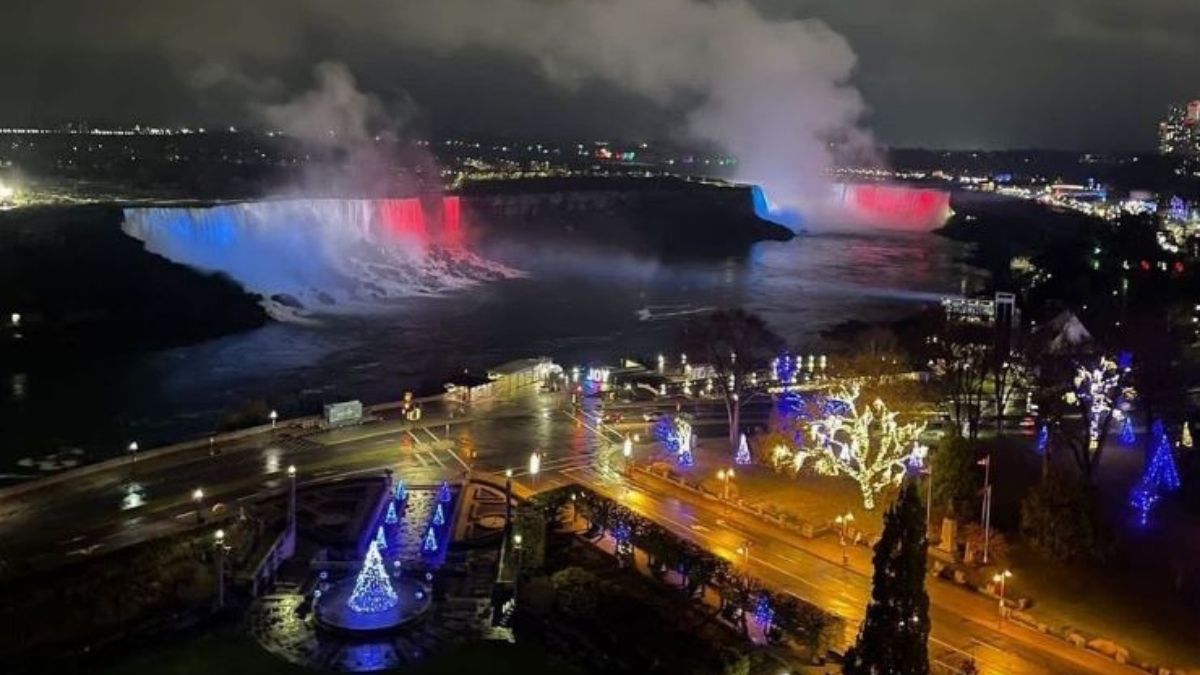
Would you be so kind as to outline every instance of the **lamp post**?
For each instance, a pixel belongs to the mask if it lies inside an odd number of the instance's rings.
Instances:
[[[224,605],[224,560],[225,554],[228,548],[225,544],[225,533],[223,529],[218,529],[214,534],[214,548],[216,552],[217,574],[218,579],[217,590],[217,605],[218,609],[222,609]]]
[[[287,473],[289,480],[289,510],[288,525],[292,536],[294,539],[296,526],[296,468],[294,464],[287,467]]]
[[[131,462],[136,462],[137,454],[139,450],[139,446],[136,440],[129,443],[127,449],[130,454],[131,458]]]
[[[515,533],[512,539],[515,559],[514,590],[515,591],[520,579],[523,548],[522,544],[523,540],[521,533]]]
[[[507,531],[511,523],[512,486],[512,478],[513,472],[511,468],[505,470],[505,526]]]
[[[999,614],[998,625],[1002,625],[1004,619],[1005,609],[1005,599],[1006,581],[1013,576],[1012,572],[1006,568],[1003,572],[996,573],[993,577],[993,582],[999,584],[999,593],[998,610]]]
[[[843,566],[848,566],[847,531],[849,526],[854,520],[854,516],[850,511],[845,514],[837,516],[834,521],[839,527],[839,542],[841,547],[842,557],[842,562]]]
[[[987,565],[989,558],[991,497],[992,489],[990,481],[990,455],[988,455],[977,463],[985,467],[985,475],[981,520],[984,530],[983,563]]]
[[[728,501],[729,499],[729,483],[735,476],[733,468],[719,470],[717,473],[718,479],[722,481],[722,494],[723,500]]]
[[[196,506],[197,522],[202,523],[204,519],[202,507],[203,506],[204,492],[201,487],[197,487],[192,493],[192,498]]]
[[[278,414],[276,410],[272,409],[269,414],[269,417],[272,429],[275,429],[277,424]]]

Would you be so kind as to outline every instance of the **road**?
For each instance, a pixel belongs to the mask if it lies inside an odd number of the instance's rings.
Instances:
[[[578,412],[557,407],[558,399],[541,394],[522,401],[480,407],[467,413],[431,406],[421,424],[391,418],[360,426],[299,435],[283,430],[225,445],[214,455],[204,449],[130,461],[126,465],[0,497],[0,556],[13,571],[48,568],[80,556],[94,555],[198,525],[201,518],[213,519],[212,506],[220,502],[232,514],[240,502],[285,493],[288,465],[296,465],[300,491],[307,485],[393,470],[412,485],[462,477],[466,471],[502,473],[511,468],[519,485],[532,492],[578,482],[617,498],[680,535],[741,564],[765,582],[847,618],[850,634],[862,616],[870,592],[869,561],[861,551],[843,568],[835,541],[809,540],[652,477],[630,480],[623,475],[619,441],[634,428],[645,432],[644,425],[622,425],[620,433],[600,423],[600,405],[589,398]],[[1010,623],[998,628],[995,602],[939,582],[930,582],[934,663],[957,664],[971,654],[986,673],[1130,673],[1134,670]],[[698,431],[703,435],[723,436],[723,413],[713,408],[696,410]],[[635,420],[654,403],[613,407]],[[543,454],[539,473],[530,475],[527,460],[534,449]],[[735,552],[746,540],[751,543],[747,558]],[[205,491],[201,503],[192,498],[196,487]]]

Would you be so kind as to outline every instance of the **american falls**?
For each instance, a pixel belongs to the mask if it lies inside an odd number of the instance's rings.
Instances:
[[[430,198],[378,199],[289,199],[228,204],[198,208],[127,208],[124,212],[123,232],[141,241],[150,252],[195,269],[226,274],[250,292],[260,295],[267,310],[279,319],[298,318],[325,313],[357,312],[385,306],[388,300],[450,292],[490,281],[517,276],[520,272],[469,250],[459,196]]]

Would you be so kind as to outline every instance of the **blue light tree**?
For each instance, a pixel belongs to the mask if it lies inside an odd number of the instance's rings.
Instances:
[[[1151,457],[1139,482],[1133,489],[1130,496],[1130,503],[1138,513],[1142,526],[1147,523],[1149,513],[1161,498],[1163,493],[1176,491],[1181,485],[1170,443],[1160,420],[1156,420],[1151,431],[1154,442],[1154,447]]]
[[[398,480],[396,483],[394,493],[396,501],[404,502],[407,498],[407,489],[403,480]]]
[[[355,586],[347,602],[350,609],[360,613],[372,613],[385,611],[397,605],[398,598],[387,574],[377,545],[373,540],[368,548],[364,563],[356,579]]]
[[[423,544],[423,550],[428,553],[435,553],[438,549],[438,545],[435,531],[431,526],[427,531]]]
[[[382,525],[377,530],[374,540],[374,544],[380,551],[385,550],[388,546],[387,540]]]
[[[766,594],[760,594],[757,599],[753,614],[756,621],[762,628],[764,632],[769,632],[774,618],[775,613]]]
[[[444,514],[443,505],[440,503],[436,505],[435,512],[432,521],[434,526],[442,526],[445,522],[445,518]]]
[[[451,491],[446,481],[443,481],[438,492],[438,501],[441,503],[447,503],[451,501]]]
[[[1047,424],[1042,424],[1039,429],[1036,442],[1036,449],[1039,454],[1045,454],[1049,440],[1049,430]]]
[[[390,501],[388,507],[385,517],[384,522],[389,525],[395,525],[398,521],[398,515],[394,501]]]
[[[735,463],[739,465],[747,465],[751,463],[752,459],[748,444],[746,435],[743,432],[740,436],[738,448],[735,457]]]

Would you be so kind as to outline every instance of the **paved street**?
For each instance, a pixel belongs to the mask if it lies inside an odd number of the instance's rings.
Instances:
[[[624,478],[618,440],[637,429],[643,436],[640,454],[647,451],[646,425],[640,415],[654,404],[610,407],[639,422],[620,425],[620,433],[599,424],[599,404],[589,399],[578,414],[559,408],[553,396],[537,395],[521,401],[482,406],[468,414],[430,405],[427,419],[416,425],[395,419],[294,437],[284,430],[223,446],[215,456],[203,449],[144,459],[14,494],[0,493],[0,554],[13,568],[50,566],[76,557],[111,550],[198,523],[197,507],[212,519],[212,505],[220,503],[232,514],[239,502],[285,491],[287,465],[296,465],[300,486],[393,470],[412,485],[462,477],[466,471],[502,473],[508,467],[523,490],[542,490],[578,481],[611,495],[680,534],[742,565],[766,582],[846,617],[850,636],[864,611],[870,588],[870,557],[865,549],[854,552],[849,569],[841,565],[836,539],[808,540],[655,478]],[[1010,623],[998,630],[995,602],[939,582],[930,582],[935,661],[954,666],[972,654],[984,673],[1134,672],[1133,670]],[[702,435],[723,436],[721,411],[700,410],[697,428]],[[530,475],[527,460],[534,449],[543,454],[539,474]],[[749,540],[748,561],[735,551]],[[191,495],[200,486],[205,498],[198,505]]]

